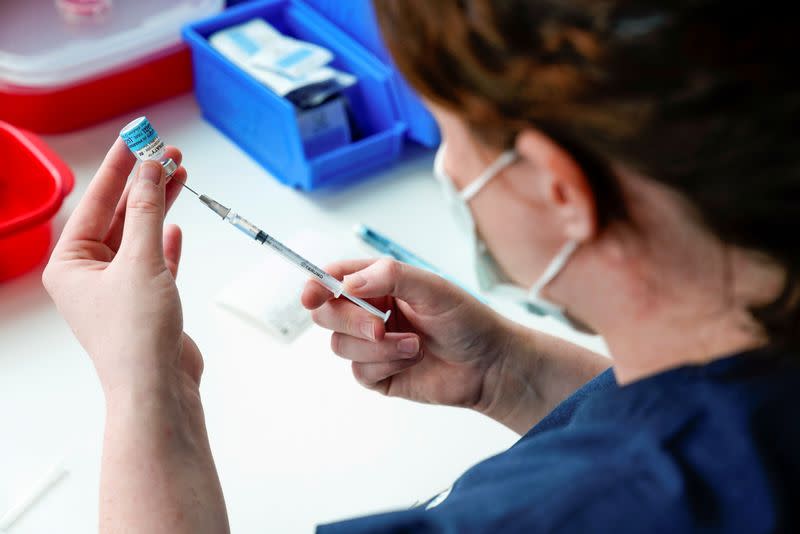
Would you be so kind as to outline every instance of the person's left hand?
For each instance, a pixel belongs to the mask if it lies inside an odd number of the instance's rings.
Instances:
[[[95,365],[107,401],[100,489],[99,532],[197,533],[206,532],[229,532],[224,500],[211,453],[199,391],[203,360],[194,342],[184,332],[181,305],[175,281],[181,249],[181,232],[174,226],[163,228],[165,213],[176,198],[187,175],[181,167],[168,185],[159,162],[144,162],[126,188],[126,182],[136,160],[122,141],[117,139],[68,222],[44,272],[43,283]],[[170,147],[166,154],[180,165],[181,153]]]
[[[202,369],[202,358],[194,342],[183,333],[182,310],[175,281],[181,250],[181,232],[177,226],[163,227],[165,214],[178,195],[187,172],[181,167],[166,185],[162,166],[156,162],[144,162],[126,188],[125,186],[136,159],[119,138],[112,147],[81,201],[69,219],[43,274],[43,283],[58,308],[93,361],[107,399],[116,392],[126,394],[168,389],[174,393],[176,385],[184,393],[196,395]],[[170,146],[167,155],[180,165],[181,153]]]

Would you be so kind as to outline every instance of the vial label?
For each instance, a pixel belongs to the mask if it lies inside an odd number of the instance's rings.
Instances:
[[[139,160],[144,161],[158,159],[164,157],[165,145],[158,135],[155,129],[145,117],[141,117],[131,123],[121,132],[121,136],[129,148]]]

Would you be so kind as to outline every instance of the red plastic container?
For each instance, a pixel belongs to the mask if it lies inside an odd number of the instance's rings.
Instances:
[[[143,106],[191,90],[192,72],[189,54],[180,37],[181,27],[190,21],[217,13],[224,8],[224,0],[17,0],[0,0],[0,120],[39,133],[62,133],[85,127]]]
[[[40,264],[47,257],[52,237],[51,220],[61,207],[63,200],[74,188],[74,175],[66,164],[37,136],[0,121],[0,211],[0,282],[25,273]]]
[[[137,108],[187,92],[192,88],[191,59],[188,47],[179,46],[159,57],[123,68],[112,73],[70,85],[46,89],[0,86],[0,118],[19,126],[40,133],[63,133],[86,127]]]

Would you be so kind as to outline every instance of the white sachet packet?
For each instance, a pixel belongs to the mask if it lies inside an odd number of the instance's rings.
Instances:
[[[301,293],[308,279],[298,268],[270,249],[264,247],[265,259],[239,273],[216,297],[217,304],[238,317],[286,343],[292,342],[311,325],[311,314],[300,303]],[[335,243],[316,232],[304,231],[283,243],[321,268],[334,261],[364,257],[351,242]]]

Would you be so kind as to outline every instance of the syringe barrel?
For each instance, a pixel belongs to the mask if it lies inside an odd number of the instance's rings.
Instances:
[[[338,298],[342,291],[342,283],[280,242],[262,231],[254,238],[268,246],[283,256],[307,275],[310,275],[324,285]]]
[[[260,229],[233,211],[229,211],[225,217],[224,220],[228,222],[251,238],[255,240],[261,231]]]

